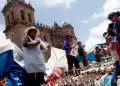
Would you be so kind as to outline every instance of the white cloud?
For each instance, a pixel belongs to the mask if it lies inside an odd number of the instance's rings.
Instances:
[[[85,44],[87,45],[86,48],[87,52],[90,48],[93,48],[91,47],[97,44],[104,43],[105,41],[104,37],[103,39],[103,33],[107,30],[108,24],[111,22],[106,20],[104,22],[95,27],[91,29],[90,30],[90,34],[89,38],[86,42]]]
[[[5,25],[4,24],[0,24],[0,41],[2,39],[6,39],[5,34],[4,35],[3,31],[5,27]]]
[[[107,21],[107,15],[112,12],[115,11],[116,11],[120,10],[120,0],[106,0],[106,2],[103,7],[103,11],[99,13],[94,13],[94,16],[93,14],[92,18],[97,19],[101,17],[106,18],[106,20],[104,20],[101,24],[97,24],[99,25],[91,29],[90,30],[90,34],[89,38],[86,42],[86,46],[87,44],[86,49],[89,50],[93,45],[97,44],[102,43],[105,41],[103,37],[102,36],[103,33],[105,32],[107,28],[109,23],[111,22],[109,21]]]
[[[103,17],[104,15],[106,17],[109,13],[113,11],[117,11],[120,10],[120,0],[107,0],[107,1],[103,7],[104,11]]]
[[[108,25],[108,24],[111,22],[106,20],[104,22],[95,27],[91,29],[90,30],[90,34],[93,36],[97,37],[102,35],[107,29]]]
[[[97,38],[93,36],[90,36],[88,40],[86,41],[85,46],[86,44],[85,50],[88,51],[95,45],[98,44],[105,42],[105,40],[101,38]],[[100,41],[100,39],[101,39],[101,40]]]
[[[89,20],[85,20],[81,21],[81,23],[85,24],[89,22]]]
[[[28,4],[29,2],[38,6],[45,5],[43,6],[53,7],[60,6],[61,5],[65,7],[66,8],[71,8],[72,7],[72,3],[76,2],[76,0],[25,0]],[[0,0],[0,8],[4,8],[3,7],[5,4],[7,0]]]
[[[102,16],[103,14],[103,12],[99,12],[101,13],[95,13],[90,17],[94,20],[95,20]]]
[[[6,0],[0,0],[0,9],[4,7],[3,6],[5,5]]]
[[[103,13],[104,12],[100,12],[98,13],[94,13],[91,17],[90,19],[86,20],[82,20],[81,23],[86,24],[90,22],[92,22],[101,17],[102,17]]]
[[[5,39],[6,38],[4,32],[3,34],[0,30],[0,40],[3,39]]]
[[[64,5],[66,9],[67,8],[71,8],[73,2],[76,2],[76,0],[44,0],[44,2],[46,5],[52,7],[50,6],[55,6]]]
[[[106,0],[104,6],[103,7],[103,11],[99,13],[95,13],[90,17],[96,19],[97,19],[101,17],[107,17],[108,14],[114,11],[116,11],[120,10],[120,0]]]

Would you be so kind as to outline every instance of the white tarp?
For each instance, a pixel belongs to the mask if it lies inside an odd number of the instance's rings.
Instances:
[[[18,47],[18,46],[11,42],[10,39],[2,39],[0,43],[0,53],[2,53],[9,50],[13,50],[13,52],[14,60],[22,67],[24,67],[25,63],[24,65],[23,53]],[[41,43],[46,50],[47,48],[48,45],[49,47],[49,43],[44,42],[41,40],[40,39]]]
[[[65,68],[66,71],[67,69],[67,60],[65,51],[63,50],[52,47],[51,48],[51,56],[48,61],[47,64],[48,67],[51,68],[56,67],[60,67]]]
[[[67,69],[67,63],[66,54],[64,50],[59,49],[52,47],[51,50],[51,56],[47,63],[47,66],[50,68],[57,67],[61,67]],[[13,43],[8,39],[3,39],[5,40],[1,40],[0,45],[0,53],[2,53],[9,50],[13,50],[14,60],[22,67],[24,67],[25,63],[24,65],[23,54],[23,52]]]
[[[13,52],[14,60],[22,67],[24,67],[24,62],[22,54],[23,56],[23,52],[13,43],[8,39],[3,39],[2,41],[1,39],[0,46],[0,53],[2,53],[9,50],[13,50]]]
[[[87,55],[88,54],[94,51],[95,47],[97,47],[97,45],[94,45],[92,48],[87,51]]]

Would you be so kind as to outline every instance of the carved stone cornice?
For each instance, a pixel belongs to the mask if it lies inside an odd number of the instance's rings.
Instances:
[[[33,10],[34,12],[35,10],[32,6],[31,4],[28,4],[22,1],[10,1],[6,4],[5,5],[3,8],[2,13],[5,13],[8,8],[14,3],[17,3],[25,6],[26,7],[27,7]]]

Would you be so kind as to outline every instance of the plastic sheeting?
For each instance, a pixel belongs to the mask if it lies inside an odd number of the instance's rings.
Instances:
[[[0,54],[9,50],[12,50],[13,52],[13,57],[14,61],[18,63],[21,67],[24,67],[25,63],[24,65],[23,54],[23,52],[13,43],[9,40],[1,40],[0,45]]]
[[[1,40],[0,47],[0,68],[1,66],[0,71],[0,78],[2,78],[2,76],[7,75],[6,82],[6,86],[23,86],[23,82],[25,71],[23,68],[24,66],[24,64],[22,56],[22,51],[14,44],[9,40]]]
[[[24,84],[22,80],[24,79],[20,77],[19,72],[13,72],[9,74],[9,80],[10,80],[9,84],[10,82],[12,86],[24,86]],[[21,74],[22,74],[22,73],[21,72]]]
[[[87,53],[89,62],[90,61],[96,61],[96,59],[94,55],[94,50],[97,45],[94,45]]]
[[[104,82],[104,86],[111,86],[111,82],[112,83],[116,84],[118,82],[116,81],[117,73],[116,66],[114,66],[114,71],[110,74],[108,75]]]
[[[12,86],[23,86],[23,82],[20,80],[23,80],[25,71],[24,71],[22,67],[15,62],[13,58],[13,51],[11,50],[8,51],[4,52],[0,54],[0,67],[1,65],[0,72],[0,77],[4,76],[2,75],[7,75],[9,79],[9,82],[7,83],[6,81],[7,85],[8,83],[10,84],[11,82]]]
[[[102,43],[104,44],[99,44],[95,45],[87,52],[88,56],[88,60],[91,61],[96,61],[96,59],[94,55],[94,50],[96,46],[102,46],[106,44],[107,43]]]
[[[60,67],[65,68],[67,71],[67,60],[65,51],[63,50],[52,47],[51,48],[51,56],[48,61],[47,64],[47,65],[49,68]]]
[[[96,61],[95,54],[94,56],[94,51],[93,51],[89,53],[88,56],[88,60],[91,61]]]

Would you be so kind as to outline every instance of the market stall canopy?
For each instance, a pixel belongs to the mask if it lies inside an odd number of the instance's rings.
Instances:
[[[101,46],[105,46],[107,44],[105,43],[100,43],[102,44],[97,44],[92,47],[92,48],[87,51],[88,59],[90,61],[96,61],[94,54],[94,51],[95,47],[99,46],[97,47]]]
[[[13,43],[8,39],[3,39],[5,40],[1,40],[0,45],[0,68],[1,66],[0,71],[0,75],[1,77],[6,67],[6,65],[9,65],[14,63],[14,61],[16,65],[16,63],[23,68],[24,66],[24,62],[22,54],[22,51]]]
[[[94,50],[97,45],[94,45],[87,53],[89,62],[90,61],[96,61],[96,59],[94,55]]]
[[[57,48],[51,47],[51,56],[48,61],[47,64],[48,67],[52,68],[57,67],[61,67],[65,69],[66,71],[67,69],[67,60],[65,51]]]
[[[7,51],[12,50],[13,52],[14,61],[16,61],[21,67],[25,67],[24,66],[23,53],[17,46],[8,39],[3,39],[5,40],[1,40],[0,45],[0,54]]]
[[[10,85],[12,86],[17,86],[18,84],[22,86],[23,84],[22,80],[24,76],[25,70],[24,72],[23,66],[24,68],[24,62],[22,56],[22,51],[13,43],[8,39],[2,39],[4,40],[0,40],[1,41],[0,44],[0,78],[4,77],[7,73],[8,76],[6,77],[7,79],[6,83],[12,84]]]

